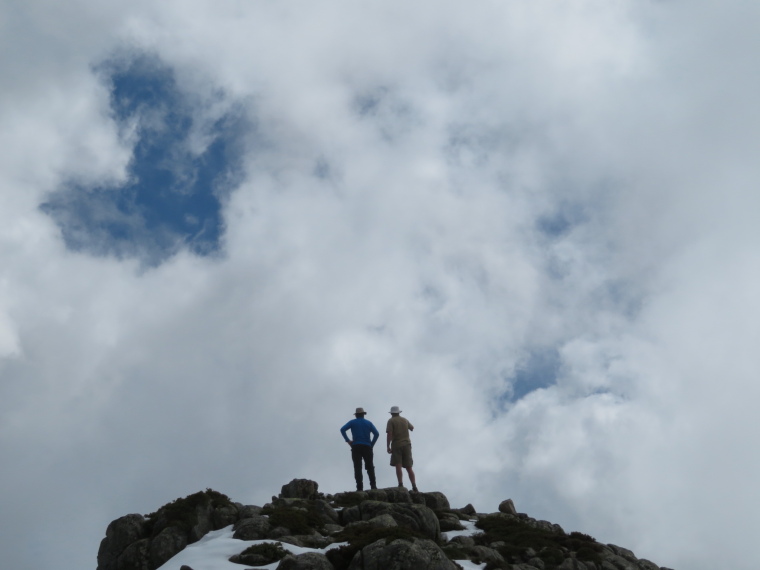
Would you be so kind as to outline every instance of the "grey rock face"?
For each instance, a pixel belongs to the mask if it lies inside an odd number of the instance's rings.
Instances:
[[[129,545],[144,537],[144,530],[145,520],[143,516],[138,514],[130,514],[112,521],[108,526],[106,532],[106,537],[101,541],[97,557],[98,567],[99,570],[115,570],[117,559]]]
[[[181,529],[174,527],[168,527],[161,531],[151,542],[148,551],[148,556],[150,564],[152,568],[158,568],[175,555],[187,546],[187,539],[185,534]]]
[[[290,483],[283,486],[279,497],[283,498],[318,499],[318,484],[314,481],[306,479],[293,479]]]
[[[348,570],[457,570],[457,566],[449,560],[435,542],[423,539],[403,540],[397,539],[388,544],[382,539],[369,545],[355,555]]]
[[[440,524],[434,512],[426,506],[418,504],[394,503],[385,503],[374,501],[365,501],[359,505],[343,510],[343,523],[346,524],[360,520],[367,521],[381,515],[387,514],[391,516],[399,526],[412,529],[422,533],[437,542],[440,538]]]
[[[289,555],[282,559],[277,567],[277,570],[335,570],[334,567],[325,556],[319,553],[306,553],[297,556]]]
[[[128,546],[118,558],[116,564],[116,570],[152,570],[149,559],[149,551],[150,539],[141,539]]]
[[[210,531],[233,525],[235,539],[245,540],[272,539],[299,546],[322,549],[336,541],[335,535],[346,529],[352,529],[346,536],[360,536],[376,529],[394,529],[389,536],[405,536],[388,543],[383,538],[356,552],[356,546],[329,552],[289,555],[278,563],[278,570],[334,570],[334,564],[354,570],[454,570],[457,565],[448,560],[445,554],[516,570],[545,570],[550,567],[560,570],[669,570],[637,557],[630,550],[614,545],[594,545],[602,562],[587,561],[581,552],[571,552],[563,541],[566,535],[560,526],[516,512],[512,500],[502,501],[498,513],[477,514],[471,504],[463,509],[450,509],[448,499],[440,492],[420,493],[397,487],[324,496],[318,493],[317,483],[304,479],[296,479],[283,486],[281,495],[264,508],[275,508],[276,517],[263,516],[261,507],[231,503],[225,496],[215,492],[199,493],[162,507],[147,520],[142,515],[128,515],[111,522],[98,552],[98,570],[155,570],[184,548]],[[546,563],[539,557],[547,554],[543,543],[514,555],[507,564],[500,551],[511,552],[509,535],[490,532],[481,538],[458,536],[441,543],[441,530],[462,530],[461,520],[486,517],[504,520],[559,535],[557,547],[552,547],[551,559],[562,553],[561,564]],[[238,554],[238,562],[253,566],[274,562],[260,558],[268,556],[267,549],[252,549],[245,561]],[[403,529],[413,530],[428,538],[413,537]],[[294,530],[273,524],[288,525],[292,519]],[[294,535],[294,531],[306,533]]]
[[[196,517],[195,522],[188,534],[188,542],[191,543],[198,541],[209,532],[214,529],[213,518],[213,506],[208,502],[206,505],[197,505],[195,512]]]

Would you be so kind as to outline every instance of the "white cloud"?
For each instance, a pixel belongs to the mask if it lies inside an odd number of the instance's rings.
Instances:
[[[419,484],[489,511],[510,495],[523,511],[631,548],[660,564],[684,568],[749,567],[745,547],[760,526],[750,491],[759,467],[753,457],[758,291],[755,101],[753,7],[578,1],[561,3],[276,3],[80,3],[62,13],[55,3],[31,2],[5,7],[0,98],[0,448],[6,461],[0,521],[0,548],[14,567],[92,565],[108,521],[211,486],[244,502],[264,502],[292,477],[312,477],[328,492],[351,487],[352,471],[338,429],[360,404],[381,429],[391,405],[401,405],[413,422]],[[225,256],[214,260],[181,253],[155,269],[141,270],[135,263],[66,252],[54,222],[37,209],[48,193],[70,177],[93,183],[123,178],[131,149],[109,117],[108,94],[92,67],[123,49],[147,50],[175,68],[182,85],[206,98],[217,88],[255,117],[244,182],[225,205]],[[506,382],[532,351],[557,348],[561,360],[557,383],[510,404]],[[379,483],[394,484],[392,470],[378,448]],[[22,539],[30,530],[51,537],[44,547]]]

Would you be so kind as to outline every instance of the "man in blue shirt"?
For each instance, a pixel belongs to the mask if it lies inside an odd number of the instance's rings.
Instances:
[[[373,459],[373,448],[379,436],[379,432],[372,423],[363,417],[367,414],[360,406],[355,413],[355,418],[339,429],[344,439],[350,445],[354,469],[354,473],[358,492],[363,490],[362,461],[368,474],[371,489],[377,489]],[[353,439],[348,438],[346,434],[349,429]]]

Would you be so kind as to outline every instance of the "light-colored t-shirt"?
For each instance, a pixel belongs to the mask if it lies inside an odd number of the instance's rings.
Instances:
[[[409,431],[414,429],[414,427],[407,419],[400,416],[393,416],[387,421],[386,433],[391,433],[392,443],[392,447],[396,447],[411,443]]]

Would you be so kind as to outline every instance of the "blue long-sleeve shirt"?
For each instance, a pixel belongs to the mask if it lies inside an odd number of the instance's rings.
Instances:
[[[339,429],[345,441],[350,441],[345,432],[350,430],[352,435],[353,444],[364,445],[373,447],[379,437],[379,433],[375,426],[370,421],[363,418],[355,418]],[[375,437],[370,438],[370,434]]]

